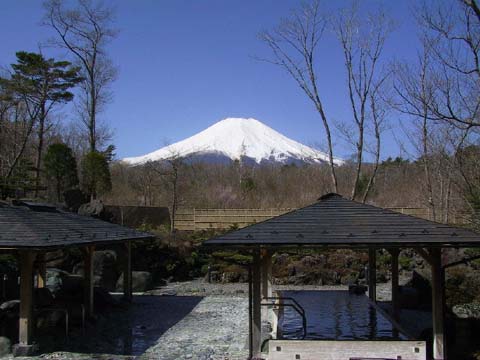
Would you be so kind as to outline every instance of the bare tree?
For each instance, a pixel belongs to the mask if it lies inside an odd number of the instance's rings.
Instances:
[[[97,151],[97,116],[104,106],[109,100],[111,95],[109,87],[116,77],[116,70],[106,52],[106,46],[116,36],[116,31],[113,27],[114,15],[113,9],[106,6],[103,2],[94,0],[78,0],[78,7],[71,9],[67,8],[62,0],[46,0],[44,4],[45,12],[44,24],[55,30],[57,37],[53,42],[57,46],[68,50],[77,61],[81,68],[82,76],[86,79],[82,83],[83,94],[78,105],[79,112],[82,120],[87,127],[89,139],[90,151]]]
[[[338,184],[335,169],[333,146],[329,119],[326,114],[319,90],[322,85],[321,78],[316,69],[316,54],[319,42],[322,38],[328,23],[327,17],[321,13],[319,0],[315,0],[311,3],[302,5],[298,10],[292,12],[289,18],[283,19],[278,26],[270,31],[264,31],[259,34],[259,38],[270,48],[273,55],[272,59],[261,59],[282,67],[294,80],[313,103],[321,119],[325,131],[328,149],[330,171],[333,190],[338,193]]]
[[[365,144],[365,134],[370,110],[371,120],[374,126],[377,145],[380,141],[380,133],[378,107],[371,101],[378,101],[378,90],[389,74],[382,74],[379,62],[383,51],[385,42],[392,29],[392,23],[383,12],[370,13],[366,16],[361,15],[355,3],[351,7],[344,10],[333,20],[333,26],[342,47],[347,74],[348,92],[355,129],[356,166],[354,180],[351,192],[351,199],[356,199],[362,169]]]
[[[382,140],[382,134],[385,129],[386,115],[388,106],[386,101],[379,94],[384,91],[384,85],[387,78],[385,75],[380,82],[376,83],[369,95],[369,99],[370,115],[373,128],[374,143],[373,148],[370,152],[374,154],[374,163],[373,168],[364,192],[362,198],[363,204],[367,201],[376,179],[380,162]]]
[[[480,19],[477,0],[456,0],[453,5],[439,2],[429,6],[425,3],[419,12],[419,20],[422,25],[432,59],[431,65],[434,70],[435,89],[433,98],[429,105],[430,119],[446,121],[464,129],[471,127],[476,127],[480,126],[480,71]]]
[[[434,96],[435,88],[430,65],[431,59],[427,39],[423,38],[423,50],[417,57],[417,64],[402,63],[398,62],[394,66],[395,79],[393,87],[397,98],[394,102],[393,107],[402,113],[410,116],[414,121],[418,121],[415,132],[420,135],[420,141],[415,140],[419,137],[414,135],[410,136],[411,142],[414,143],[419,151],[420,158],[423,165],[424,181],[426,188],[428,205],[432,212],[433,219],[436,219],[436,207],[434,190],[432,184],[431,165],[431,136],[430,131],[432,124],[430,109]]]
[[[154,171],[164,182],[170,191],[170,214],[171,224],[170,230],[173,235],[175,233],[176,219],[176,215],[180,200],[179,194],[180,176],[180,171],[185,159],[175,153],[173,153],[168,159],[157,162],[148,162],[143,166],[147,167],[149,172]]]

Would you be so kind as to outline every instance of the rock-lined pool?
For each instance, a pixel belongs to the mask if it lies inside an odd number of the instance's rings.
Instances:
[[[352,294],[347,291],[337,290],[339,291],[282,291],[280,296],[293,298],[304,308],[307,319],[307,334],[305,339],[316,340],[393,340],[408,340],[407,336],[399,331],[376,307],[371,304],[367,296]],[[301,339],[303,334],[302,319],[300,315],[291,308],[285,307],[279,321],[279,339]]]

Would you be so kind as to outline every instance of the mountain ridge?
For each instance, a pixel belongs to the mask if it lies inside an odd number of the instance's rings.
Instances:
[[[196,158],[211,159],[210,163],[216,158],[226,161],[233,161],[243,159],[247,159],[258,164],[275,162],[284,164],[293,163],[328,163],[328,155],[321,151],[300,143],[287,137],[254,118],[227,118],[221,120],[202,131],[190,137],[141,156],[124,158],[123,161],[131,165],[140,165],[152,161],[158,161],[170,159],[176,157],[192,159]],[[334,164],[339,165],[345,163],[342,159],[334,158]]]

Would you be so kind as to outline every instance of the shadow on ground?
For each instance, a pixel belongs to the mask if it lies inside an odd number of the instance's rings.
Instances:
[[[156,344],[159,338],[170,328],[189,314],[192,310],[203,298],[196,296],[164,296],[146,295],[144,296],[134,296],[133,303],[128,306],[115,307],[99,315],[97,320],[87,324],[85,334],[77,326],[72,330],[68,339],[61,334],[54,334],[58,329],[52,329],[47,333],[39,334],[38,341],[41,345],[41,353],[64,351],[89,354],[139,355],[144,353],[147,349]]]

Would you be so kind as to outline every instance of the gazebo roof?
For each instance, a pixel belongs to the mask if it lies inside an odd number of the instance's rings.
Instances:
[[[419,247],[429,246],[438,247],[467,247],[480,246],[480,234],[471,230],[447,225],[399,213],[378,207],[353,201],[334,193],[330,193],[321,197],[316,203],[273,218],[217,237],[203,242],[209,246],[286,246],[305,245],[347,247],[367,247],[371,246],[392,247],[398,246]]]
[[[48,205],[23,202],[20,207],[0,203],[0,249],[42,249],[55,248],[73,245],[90,245],[140,239],[148,239],[154,237],[150,234],[141,232],[94,218],[75,214],[62,211]]]

